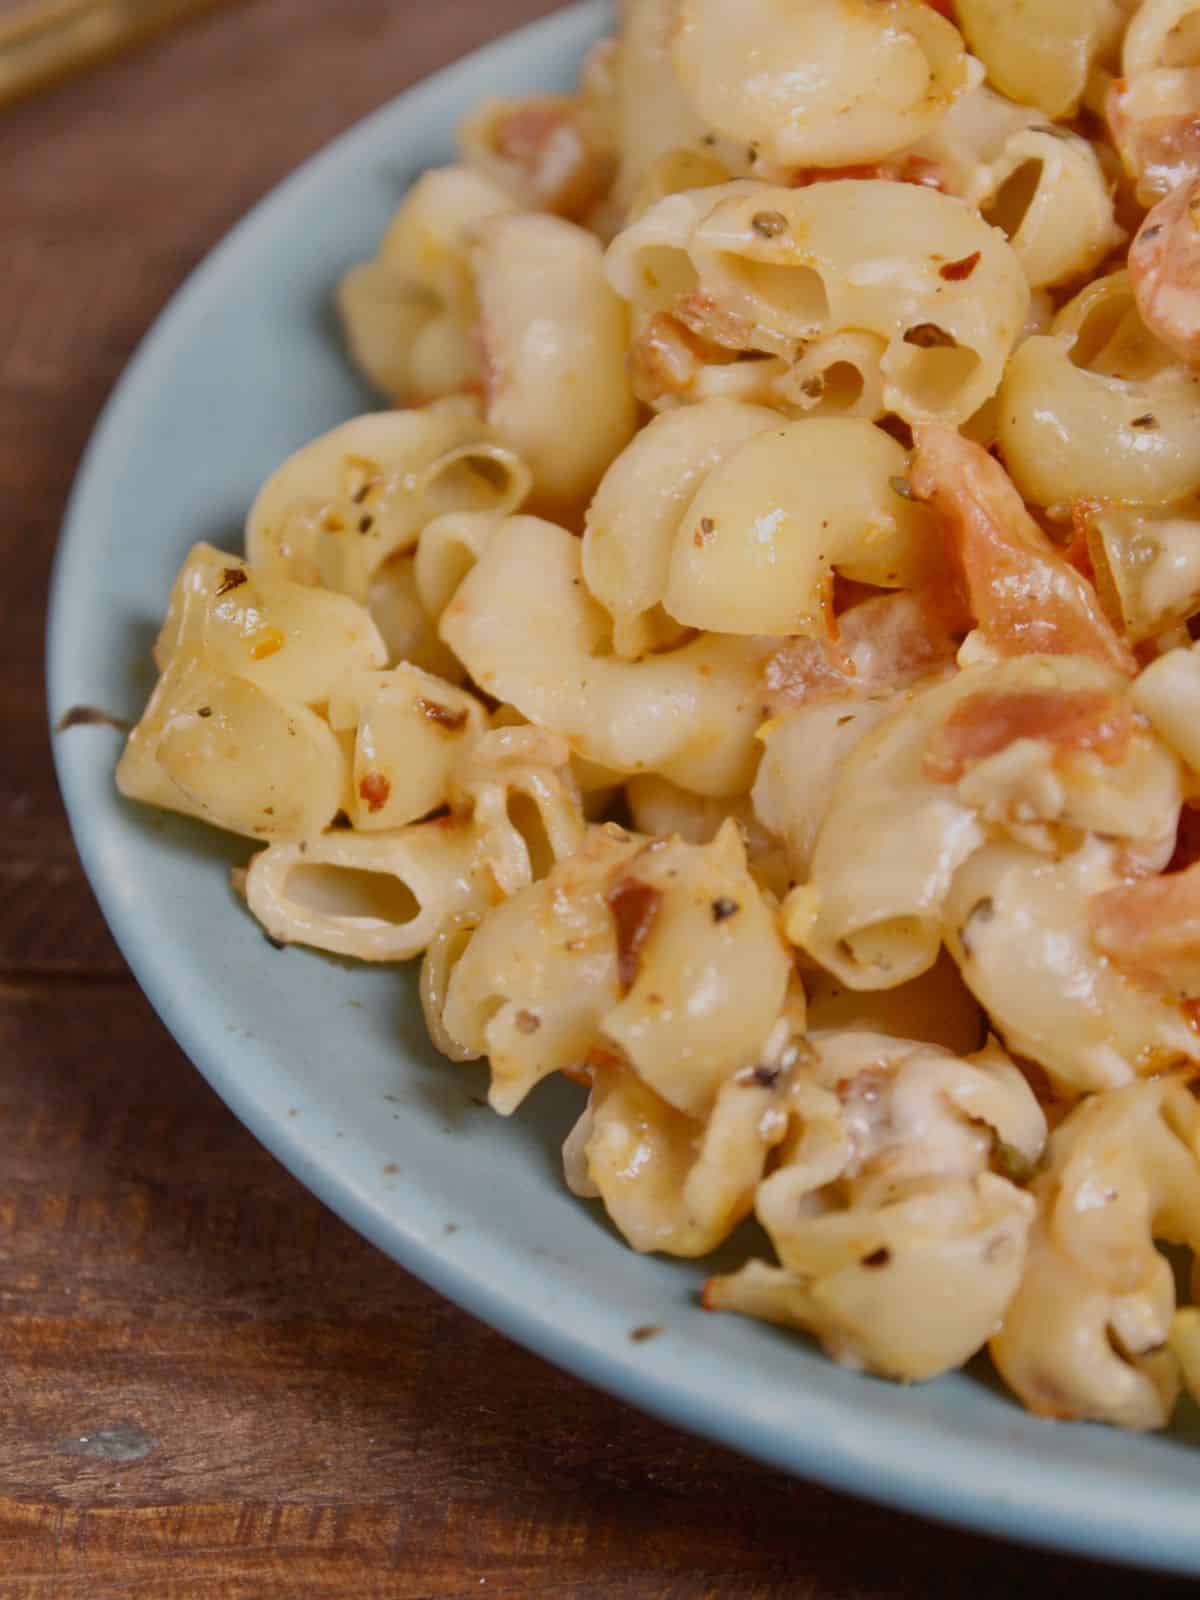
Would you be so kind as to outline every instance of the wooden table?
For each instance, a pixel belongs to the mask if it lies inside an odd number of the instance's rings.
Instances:
[[[88,431],[133,345],[184,275],[244,209],[312,150],[405,85],[506,28],[554,8],[545,0],[264,0],[211,15],[138,55],[8,113],[0,125],[0,713],[0,1600],[248,1600],[419,1597],[808,1600],[1047,1593],[1086,1583],[1088,1596],[1183,1589],[944,1531],[798,1484],[645,1419],[526,1354],[439,1299],[334,1220],[245,1133],[180,1054],[139,993],[105,930],[76,861],[51,774],[40,670],[46,581],[64,498]]]

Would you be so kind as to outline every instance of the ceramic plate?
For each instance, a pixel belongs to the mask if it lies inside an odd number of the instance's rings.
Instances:
[[[573,1084],[549,1084],[509,1123],[478,1107],[483,1071],[444,1063],[426,1042],[411,972],[357,967],[298,949],[276,952],[231,897],[225,868],[246,855],[246,844],[120,802],[112,781],[119,736],[103,726],[79,726],[55,737],[60,779],[84,865],[124,954],[168,1028],[233,1110],[292,1172],[358,1231],[450,1298],[548,1359],[664,1418],[806,1477],[938,1518],[1084,1552],[1200,1572],[1200,1426],[1190,1410],[1170,1436],[1151,1438],[1040,1422],[1023,1414],[982,1371],[907,1390],[838,1369],[802,1340],[737,1317],[705,1315],[695,1301],[704,1268],[636,1255],[621,1244],[596,1208],[565,1191],[557,1150],[578,1106]],[[80,702],[136,717],[152,684],[148,648],[177,566],[194,540],[238,548],[242,518],[260,480],[297,445],[370,404],[341,359],[329,311],[331,290],[344,267],[369,253],[406,187],[425,166],[450,159],[454,123],[482,95],[566,88],[585,49],[608,25],[607,8],[595,2],[570,8],[479,53],[389,104],[310,162],[244,220],[183,288],[146,341],[114,395],[85,460],[65,523],[48,632],[51,718]],[[657,1324],[660,1336],[635,1343],[631,1329]]]

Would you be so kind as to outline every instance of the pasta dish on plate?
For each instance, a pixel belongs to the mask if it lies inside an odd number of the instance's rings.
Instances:
[[[233,886],[270,938],[377,963],[421,959],[420,994],[431,1039],[450,1060],[488,1059],[493,1109],[509,1116],[549,1074],[578,1080],[581,1114],[562,1151],[566,1180],[638,1250],[701,1258],[754,1215],[767,1238],[706,1284],[704,1303],[811,1333],[834,1359],[898,1380],[927,1380],[988,1350],[1003,1380],[1034,1413],[1162,1428],[1184,1389],[1200,1392],[1200,1278],[1171,1265],[1200,1247],[1200,141],[1200,0],[625,0],[617,35],[588,56],[574,93],[482,102],[461,127],[459,158],[413,185],[371,258],[347,271],[336,294],[348,354],[388,407],[349,420],[280,464],[248,510],[244,557],[198,544],[179,571],[155,649],[159,680],[117,768],[121,792],[256,841]]]

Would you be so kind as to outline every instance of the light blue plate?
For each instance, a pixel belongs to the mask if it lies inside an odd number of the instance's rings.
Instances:
[[[357,1230],[440,1291],[543,1356],[655,1414],[806,1477],[935,1517],[1082,1552],[1200,1573],[1200,1431],[1192,1414],[1167,1438],[1044,1424],[1025,1415],[983,1374],[907,1390],[838,1370],[803,1341],[736,1317],[705,1315],[695,1303],[703,1269],[636,1255],[619,1243],[595,1208],[571,1198],[561,1179],[557,1148],[578,1104],[573,1084],[545,1085],[526,1112],[506,1123],[474,1104],[485,1083],[480,1070],[447,1065],[427,1045],[410,974],[347,965],[296,949],[276,953],[233,900],[224,868],[247,853],[243,843],[121,803],[112,782],[118,735],[98,725],[56,735],[59,775],[84,865],[125,956],[168,1028],[234,1111],[293,1173]],[[384,108],[304,167],[238,227],[179,293],[127,371],[92,442],[70,506],[57,566],[48,639],[51,717],[80,702],[136,717],[152,682],[147,649],[180,558],[198,538],[232,547],[257,484],[291,449],[369,404],[341,361],[328,308],[338,273],[371,250],[404,189],[422,168],[449,158],[455,121],[480,95],[566,87],[585,48],[606,28],[607,7],[592,0],[488,48]],[[661,1336],[634,1343],[632,1328],[660,1324]]]

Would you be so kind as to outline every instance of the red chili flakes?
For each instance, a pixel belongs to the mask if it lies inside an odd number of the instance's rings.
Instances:
[[[1200,1034],[1200,999],[1190,999],[1183,1002],[1182,1009],[1187,1026],[1195,1033]]]
[[[369,812],[376,815],[389,801],[391,790],[390,781],[381,773],[372,771],[363,775],[359,782],[358,791],[361,798],[366,804]]]
[[[970,277],[981,260],[981,252],[977,250],[965,257],[958,260],[944,263],[939,269],[939,275],[943,280],[955,282],[962,281]]]
[[[663,898],[661,891],[637,879],[624,876],[605,896],[616,927],[618,979],[622,994],[628,994],[637,980],[640,970],[641,952],[651,932]]]
[[[448,732],[459,732],[466,724],[468,715],[466,709],[454,711],[439,702],[429,700],[423,697],[418,697],[415,702],[416,708],[427,718]]]

